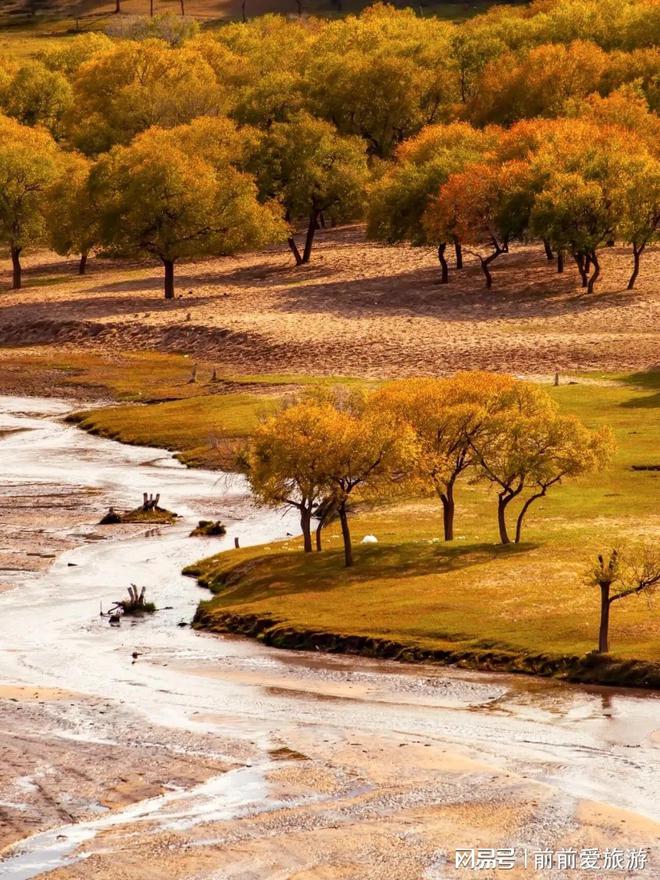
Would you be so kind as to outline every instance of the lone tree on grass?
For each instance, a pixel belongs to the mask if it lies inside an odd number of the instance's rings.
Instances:
[[[630,596],[644,594],[649,595],[660,586],[660,552],[657,547],[645,546],[626,559],[616,548],[607,556],[600,554],[596,562],[588,573],[587,583],[600,588],[600,619],[598,653],[609,653],[609,643],[610,610],[613,603]]]
[[[174,266],[178,259],[214,254],[229,254],[259,246],[282,237],[285,229],[275,205],[258,203],[255,183],[250,176],[229,164],[213,164],[201,156],[191,155],[177,145],[177,130],[152,129],[138,137],[127,147],[115,147],[97,162],[91,177],[92,192],[101,208],[100,218],[101,244],[117,255],[147,253],[160,259],[164,268],[164,292],[166,300],[174,298]]]

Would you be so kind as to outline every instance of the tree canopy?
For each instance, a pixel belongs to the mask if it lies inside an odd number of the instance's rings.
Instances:
[[[213,254],[226,254],[259,246],[282,236],[283,228],[276,204],[259,204],[256,186],[252,178],[228,163],[213,164],[201,155],[191,155],[179,145],[178,132],[152,129],[134,140],[130,146],[116,146],[96,163],[91,175],[90,184],[93,196],[100,207],[100,240],[103,245],[119,254],[146,253],[161,259],[165,272],[165,298],[174,297],[174,263],[181,258]]]

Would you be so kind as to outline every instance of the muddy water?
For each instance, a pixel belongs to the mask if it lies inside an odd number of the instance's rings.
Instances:
[[[457,846],[511,846],[526,850],[561,847],[648,847],[648,867],[626,877],[660,877],[657,849],[660,831],[660,701],[655,695],[426,667],[277,651],[246,640],[200,635],[178,624],[189,621],[203,592],[180,572],[185,564],[231,544],[235,535],[245,544],[285,538],[297,528],[291,515],[255,508],[241,479],[182,468],[168,453],[95,439],[62,422],[68,403],[0,398],[0,458],[2,479],[20,496],[57,485],[75,497],[86,490],[100,509],[133,507],[143,491],[161,491],[162,503],[182,515],[177,525],[157,530],[99,528],[85,509],[77,522],[49,523],[46,537],[76,544],[57,557],[46,571],[12,574],[15,589],[1,593],[0,683],[43,689],[31,702],[1,701],[5,772],[0,789],[0,813],[16,832],[0,866],[0,877],[24,880],[53,871],[53,877],[154,878],[436,878],[473,876],[453,867],[451,849]],[[131,581],[145,586],[161,611],[149,619],[111,630],[98,608],[122,596]],[[227,539],[194,539],[187,536],[199,517],[221,517],[229,525]],[[502,876],[582,877],[582,872],[517,868]]]

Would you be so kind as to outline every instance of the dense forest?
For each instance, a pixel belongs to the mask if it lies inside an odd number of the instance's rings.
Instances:
[[[460,24],[381,4],[342,18],[264,16],[202,32],[194,20],[168,15],[134,20],[121,34],[91,33],[73,37],[27,60],[3,59],[0,70],[0,240],[12,255],[14,288],[21,285],[21,252],[33,246],[49,246],[61,254],[79,254],[82,273],[88,254],[95,250],[116,256],[149,253],[164,265],[166,297],[174,296],[174,265],[178,259],[234,252],[286,241],[299,265],[310,261],[318,227],[366,218],[368,234],[377,240],[437,247],[442,282],[450,280],[447,247],[456,253],[451,265],[460,268],[465,249],[479,258],[487,287],[493,283],[491,266],[513,241],[536,241],[561,272],[568,258],[575,261],[583,284],[591,293],[600,275],[599,250],[618,241],[631,246],[630,288],[634,287],[643,251],[658,233],[660,176],[658,145],[660,3],[650,0],[539,0],[529,5],[499,6]]]

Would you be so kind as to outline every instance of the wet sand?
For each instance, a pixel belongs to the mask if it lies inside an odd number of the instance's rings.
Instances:
[[[92,510],[81,506],[77,522],[45,526],[46,544],[52,531],[74,542],[44,570],[21,572],[15,588],[0,595],[3,626],[0,659],[0,817],[4,849],[0,877],[105,880],[309,880],[372,880],[471,880],[501,876],[575,880],[622,877],[652,880],[660,874],[660,700],[657,695],[564,685],[559,682],[274,650],[250,641],[199,634],[177,624],[190,619],[203,590],[178,573],[185,564],[230,544],[235,533],[245,542],[273,540],[296,528],[293,520],[253,508],[240,482],[218,481],[218,474],[181,469],[167,454],[92,438],[37,410],[0,400],[0,427],[18,419],[26,430],[0,438],[0,458],[6,478],[27,488],[49,483],[92,495],[100,508],[129,506],[138,491],[160,488],[167,505],[182,514],[181,522],[156,534],[109,532],[100,541],[74,537],[98,532]],[[649,847],[649,867],[628,872],[523,868],[523,850],[566,849]],[[121,596],[130,581],[148,585],[148,595],[163,609],[151,618],[111,630],[97,607]],[[519,864],[511,871],[457,869],[453,866],[456,847],[516,847]],[[191,522],[206,514],[224,518],[231,525],[227,539],[188,539]]]

